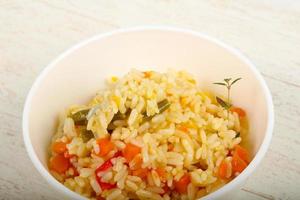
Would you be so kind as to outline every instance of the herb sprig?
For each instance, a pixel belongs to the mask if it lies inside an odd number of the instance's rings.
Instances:
[[[215,82],[214,84],[218,85],[225,86],[227,90],[227,100],[225,101],[219,97],[217,96],[216,95],[216,100],[218,103],[219,104],[226,110],[227,110],[227,118],[229,115],[229,110],[232,106],[232,104],[230,102],[230,94],[232,85],[236,83],[238,81],[242,79],[243,78],[239,78],[232,80],[232,78],[226,78],[222,81],[224,82]]]

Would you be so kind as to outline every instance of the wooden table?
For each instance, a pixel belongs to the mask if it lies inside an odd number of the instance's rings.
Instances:
[[[264,160],[255,173],[248,180],[242,189],[238,191],[234,199],[300,199],[300,60],[300,2],[289,0],[255,0],[251,1],[239,0],[213,0],[209,1],[191,0],[97,0],[84,1],[76,0],[0,0],[0,114],[1,122],[0,131],[1,135],[0,144],[0,199],[61,199],[58,195],[37,172],[28,157],[23,143],[21,125],[23,104],[26,96],[35,78],[48,63],[73,44],[96,34],[120,28],[142,25],[170,25],[176,27],[188,28],[208,34],[221,40],[239,49],[255,63],[265,78],[272,92],[276,115],[274,134],[271,146]]]

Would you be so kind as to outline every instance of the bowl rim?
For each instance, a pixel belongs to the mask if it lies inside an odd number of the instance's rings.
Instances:
[[[218,198],[242,184],[253,172],[257,167],[266,153],[271,141],[274,124],[274,107],[270,91],[265,81],[253,63],[243,54],[238,50],[228,45],[223,42],[208,35],[200,32],[188,29],[168,26],[138,26],[140,27],[135,27],[119,29],[99,34],[83,40],[67,49],[45,67],[35,80],[26,98],[23,111],[22,122],[23,138],[27,152],[34,166],[47,181],[51,185],[63,194],[73,199],[84,199],[84,197],[70,190],[55,179],[45,167],[44,167],[35,153],[34,149],[31,142],[29,132],[29,114],[30,112],[32,99],[41,82],[51,69],[59,62],[76,50],[95,41],[103,39],[118,34],[134,32],[153,31],[165,31],[181,33],[199,37],[225,49],[233,55],[237,57],[245,63],[253,73],[257,81],[259,81],[261,87],[267,104],[267,127],[265,132],[265,136],[257,152],[252,160],[245,170],[237,177],[219,189],[203,197],[202,199],[211,199]]]

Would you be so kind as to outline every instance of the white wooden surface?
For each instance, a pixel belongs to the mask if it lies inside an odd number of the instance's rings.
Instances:
[[[253,1],[237,0],[213,0],[209,1],[191,0],[80,0],[0,0],[0,135],[0,199],[61,199],[58,195],[44,180],[34,168],[26,153],[22,139],[21,120],[22,111],[25,98],[35,78],[48,63],[66,49],[81,40],[96,34],[120,28],[142,25],[171,25],[177,27],[189,28],[214,36],[239,49],[254,61],[266,80],[272,92],[276,115],[274,135],[271,146],[264,160],[256,172],[238,192],[234,199],[300,199],[300,40],[300,1],[284,0],[257,0]]]

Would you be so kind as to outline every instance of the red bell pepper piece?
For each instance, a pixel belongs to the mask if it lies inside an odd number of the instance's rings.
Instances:
[[[111,159],[114,158],[123,156],[121,151],[118,151],[118,153],[117,151]]]
[[[105,171],[112,167],[113,165],[111,161],[112,159],[117,157],[122,156],[122,152],[119,151],[115,153],[114,156],[106,161],[100,166],[95,170],[96,178],[96,180],[100,186],[102,190],[108,190],[112,189],[116,187],[116,184],[107,183],[102,181],[101,179],[102,178],[97,175],[100,172]]]
[[[112,162],[111,161],[112,159],[118,157],[122,156],[122,152],[120,151],[119,151],[115,153],[113,157],[104,162],[102,165],[97,168],[95,172],[96,172],[97,175],[98,173],[99,172],[105,171],[113,166]]]
[[[115,188],[116,188],[116,184],[113,184],[102,182],[100,180],[99,184],[102,190],[109,190]]]
[[[113,166],[110,159],[106,161],[102,164],[102,165],[97,168],[95,172],[96,172],[97,175],[99,171],[100,172],[105,171]]]

